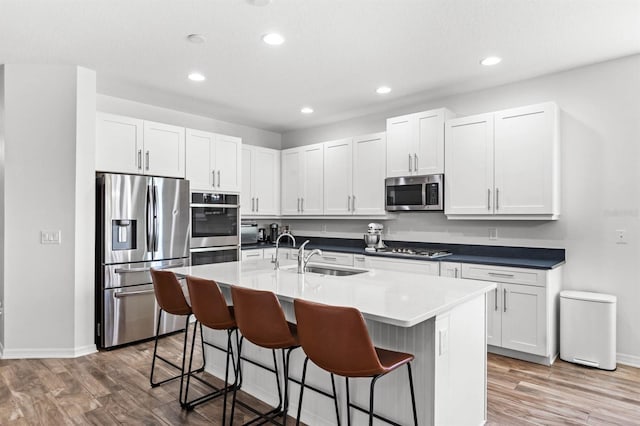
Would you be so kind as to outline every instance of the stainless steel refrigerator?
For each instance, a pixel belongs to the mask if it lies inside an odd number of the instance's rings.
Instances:
[[[96,271],[96,344],[103,349],[149,338],[155,336],[158,308],[155,298],[149,268],[162,268],[187,265],[189,258],[189,184],[188,180],[133,175],[97,174]],[[170,314],[163,314],[160,331],[164,334],[183,328],[184,321]]]

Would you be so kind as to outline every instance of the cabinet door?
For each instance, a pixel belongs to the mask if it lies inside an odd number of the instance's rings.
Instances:
[[[222,135],[215,135],[215,142],[214,162],[211,163],[215,165],[215,188],[221,191],[236,192],[240,192],[241,176],[241,165],[240,161],[241,155],[241,139],[237,137]]]
[[[497,283],[497,288],[485,295],[486,299],[487,329],[487,344],[495,346],[502,346],[502,284]]]
[[[352,138],[338,140],[324,143],[324,164],[326,169],[324,171],[324,214],[329,215],[350,215],[352,203],[352,166],[353,162],[352,155]]]
[[[263,249],[263,257],[264,259],[268,259],[274,262],[275,260],[276,249],[274,248],[269,248],[267,249]]]
[[[301,171],[302,158],[301,149],[298,148],[294,149],[289,149],[281,151],[281,213],[284,215],[296,215],[300,214],[300,190],[302,174]]]
[[[460,118],[447,121],[445,129],[446,146],[445,157],[445,214],[450,215],[481,214],[493,214],[493,173],[494,169],[493,160],[493,114],[483,114],[475,116]]]
[[[387,126],[386,130],[387,140],[387,154],[386,177],[406,176],[413,173],[413,155],[415,150],[414,135],[414,114],[410,114],[404,116],[396,117],[387,119]]]
[[[557,164],[554,160],[558,150],[557,125],[557,107],[551,103],[547,103],[502,111],[495,113],[495,214],[556,214],[554,207],[554,186],[556,182]]]
[[[546,311],[545,288],[541,287],[502,283],[502,347],[539,355],[546,356]]]
[[[352,213],[359,215],[367,215],[386,214],[384,201],[385,193],[384,181],[385,179],[386,149],[386,134],[384,132],[358,137],[353,139],[353,174]]]
[[[415,114],[416,137],[417,141],[416,154],[414,161],[414,170],[416,174],[420,175],[444,173],[444,129],[445,115],[448,111],[444,109],[439,109]]]
[[[144,121],[144,174],[150,175],[183,178],[185,177],[185,128],[159,123]]]
[[[187,129],[186,134],[186,177],[190,182],[190,186],[191,190],[209,190],[213,189],[213,181],[211,161],[213,155],[211,151],[214,149],[214,134],[206,132],[191,129]]]
[[[103,113],[96,113],[96,153],[95,162],[97,171],[136,174],[141,174],[143,165],[143,120]]]
[[[253,154],[254,156],[252,178],[253,197],[255,197],[255,210],[254,214],[261,215],[279,215],[280,211],[280,152],[276,150],[259,148],[255,148]]]
[[[302,147],[302,184],[301,209],[303,215],[323,215],[323,176],[324,172],[323,165],[323,144],[317,144]]]
[[[255,198],[252,191],[253,165],[253,160],[254,152],[253,147],[244,145],[241,151],[242,175],[240,196],[241,214],[244,215],[253,215],[255,208]]]
[[[457,278],[461,278],[461,264],[456,262],[440,262],[440,276],[447,277]]]

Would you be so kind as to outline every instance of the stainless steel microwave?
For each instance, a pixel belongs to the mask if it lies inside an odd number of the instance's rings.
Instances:
[[[385,207],[387,211],[440,211],[444,210],[443,203],[444,177],[442,174],[386,178],[385,183]]]

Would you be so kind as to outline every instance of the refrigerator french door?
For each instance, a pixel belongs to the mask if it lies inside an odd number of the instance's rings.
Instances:
[[[130,175],[99,174],[97,178],[96,301],[96,342],[100,348],[108,348],[154,337],[156,328],[158,308],[153,291],[150,269],[187,265],[189,261],[189,184],[187,180]],[[184,319],[164,313],[160,330],[162,334],[178,330],[183,327]]]

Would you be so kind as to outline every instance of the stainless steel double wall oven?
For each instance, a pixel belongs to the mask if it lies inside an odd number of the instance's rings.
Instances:
[[[191,197],[191,264],[194,265],[235,261],[239,260],[239,237],[240,217],[239,194],[225,194],[205,192],[192,192]]]
[[[150,268],[164,268],[189,264],[189,184],[187,180],[130,175],[108,174],[97,174],[96,273],[96,342],[100,348],[108,348],[152,337],[155,335],[158,310],[150,274]],[[184,327],[178,317],[167,314],[162,316],[161,335]]]

